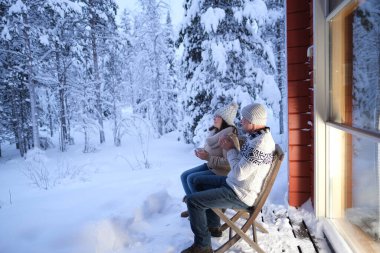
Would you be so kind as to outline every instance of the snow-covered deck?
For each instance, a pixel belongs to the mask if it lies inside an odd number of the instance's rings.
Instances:
[[[265,252],[298,252],[302,253],[317,252],[331,252],[325,239],[313,234],[314,226],[312,219],[311,220],[305,215],[305,211],[292,208],[287,210],[282,206],[271,205],[263,207],[264,208],[256,221],[263,225],[269,232],[269,234],[265,234],[258,232],[258,242]],[[241,240],[228,252],[253,252],[247,243]],[[221,239],[214,239],[214,248],[225,242],[229,235],[228,229]],[[227,215],[233,215],[235,211],[227,210]],[[248,234],[252,237],[252,230],[249,230]],[[312,227],[310,230],[306,224]]]

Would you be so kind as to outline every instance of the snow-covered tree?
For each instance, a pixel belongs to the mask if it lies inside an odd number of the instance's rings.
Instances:
[[[39,128],[40,123],[39,112],[39,94],[38,90],[41,85],[41,81],[39,77],[39,67],[47,58],[51,51],[46,47],[44,33],[46,23],[45,14],[44,1],[1,0],[1,4],[3,13],[2,20],[1,39],[5,49],[2,53],[2,58],[6,63],[4,68],[6,73],[4,77],[4,83],[8,86],[7,90],[14,98],[13,102],[14,109],[12,112],[14,116],[13,121],[22,114],[22,120],[16,122],[26,122],[31,121],[27,124],[32,128],[32,140],[25,139],[29,134],[29,128],[24,126],[20,126],[15,122],[14,134],[16,137],[16,144],[23,156],[30,147],[40,147]],[[18,90],[23,93],[17,93]]]
[[[174,54],[171,35],[171,26],[170,22],[163,27],[161,23],[161,12],[164,6],[154,0],[140,0],[140,3],[142,11],[136,16],[134,24],[134,66],[138,67],[133,79],[139,86],[135,96],[136,98],[135,103],[136,111],[151,121],[157,133],[161,135],[174,129],[176,120],[175,102],[176,100],[176,91],[174,87],[176,82],[174,60],[173,56],[169,57],[169,54]]]
[[[184,136],[188,142],[200,142],[199,135],[203,135],[207,125],[211,122],[212,113],[221,106],[234,100],[243,106],[253,101],[264,102],[277,116],[280,112],[279,104],[281,97],[278,84],[275,77],[276,63],[273,44],[265,35],[266,30],[273,25],[280,16],[277,9],[269,9],[263,0],[245,0],[221,1],[209,0],[195,1],[187,0],[185,4],[185,16],[180,34],[180,38],[178,42],[183,44],[184,50],[182,65],[186,80],[186,90],[185,95],[182,99],[186,114],[184,121]]]
[[[93,149],[90,143],[90,135],[94,132],[99,129],[98,119],[96,115],[96,111],[95,106],[97,97],[96,94],[91,77],[92,73],[91,72],[92,61],[91,56],[91,50],[83,50],[80,61],[74,63],[75,74],[77,82],[73,83],[71,89],[70,93],[71,95],[68,99],[68,104],[70,105],[72,112],[73,123],[75,124],[75,130],[84,133],[84,147],[83,152],[86,153],[91,152]]]
[[[12,41],[9,50],[13,54],[21,54],[22,56],[19,60],[17,68],[21,67],[25,72],[25,81],[24,83],[28,89],[30,105],[31,116],[31,124],[33,131],[33,145],[38,148],[39,146],[39,133],[37,103],[37,95],[36,90],[37,82],[36,78],[37,74],[36,69],[36,64],[42,60],[43,60],[45,52],[41,46],[40,40],[41,38],[41,28],[43,21],[39,15],[42,11],[39,10],[39,6],[43,5],[43,1],[30,1],[26,0],[23,2],[20,0],[15,1],[4,1],[8,7],[5,17],[6,23],[2,31],[2,38],[5,40]],[[19,51],[14,46],[18,47]]]
[[[178,63],[175,56],[176,52],[175,51],[174,35],[171,17],[168,11],[166,18],[166,22],[164,26],[165,59],[166,65],[165,73],[164,71],[165,77],[163,90],[162,101],[164,101],[162,107],[163,111],[161,112],[164,118],[163,123],[163,134],[177,129],[179,116],[178,101],[178,96],[181,85],[179,78],[179,74]]]
[[[267,23],[265,31],[263,34],[272,43],[274,51],[276,67],[275,70],[274,75],[280,91],[282,99],[279,102],[279,118],[275,120],[279,123],[279,133],[282,134],[286,131],[286,122],[284,122],[287,117],[286,103],[287,91],[287,66],[285,32],[286,34],[285,11],[285,5],[286,1],[282,0],[267,0],[266,2],[267,6],[271,11],[269,18],[273,18],[273,21]]]
[[[114,143],[117,147],[121,145],[121,139],[124,127],[124,123],[122,115],[122,110],[125,104],[126,98],[126,88],[122,80],[123,76],[124,60],[121,56],[122,56],[122,45],[121,40],[115,38],[107,40],[107,47],[106,52],[107,58],[105,58],[105,68],[104,75],[105,85],[104,90],[105,88],[106,107],[113,121],[113,131]]]
[[[120,34],[121,45],[123,46],[121,54],[124,60],[122,72],[123,76],[123,84],[127,94],[126,100],[125,102],[131,107],[136,104],[136,97],[137,85],[134,80],[135,77],[134,72],[134,58],[135,54],[133,44],[134,44],[133,40],[132,29],[133,28],[131,19],[130,15],[125,8],[121,17]]]
[[[76,25],[80,18],[81,10],[79,6],[73,5],[66,9],[65,18],[65,22],[57,22],[57,34],[52,38],[57,38],[54,44],[55,50],[55,56],[58,84],[59,85],[58,92],[60,131],[60,136],[61,150],[66,150],[65,146],[67,143],[71,143],[72,139],[70,132],[70,123],[69,112],[67,102],[69,87],[71,85],[76,81],[71,78],[73,73],[72,68],[73,61],[75,61],[78,56],[80,48],[78,44],[78,36],[72,36],[77,33]]]
[[[72,63],[77,58],[78,52],[78,36],[74,36],[78,31],[78,25],[80,20],[81,8],[78,4],[73,1],[65,1],[59,2],[56,1],[52,2],[46,2],[44,6],[46,17],[49,21],[45,26],[43,38],[45,43],[51,51],[50,59],[44,64],[40,64],[41,74],[41,82],[45,84],[46,90],[44,98],[45,109],[44,111],[48,119],[48,123],[51,133],[55,124],[54,120],[59,122],[59,146],[61,151],[65,151],[67,146],[71,139],[69,125],[69,117],[67,101],[68,94],[72,73]]]
[[[109,32],[114,30],[116,26],[115,21],[117,6],[114,0],[89,0],[87,1],[83,0],[83,11],[82,9],[84,25],[86,30],[85,35],[86,46],[91,49],[92,64],[91,69],[91,77],[96,93],[96,101],[95,106],[99,127],[100,143],[105,142],[104,128],[103,123],[104,114],[103,107],[103,100],[102,98],[103,94],[104,80],[102,79],[101,68],[101,58],[105,43],[108,36],[113,36]]]

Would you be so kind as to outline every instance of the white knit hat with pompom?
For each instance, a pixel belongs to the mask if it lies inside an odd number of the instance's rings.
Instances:
[[[233,102],[228,105],[218,109],[215,113],[214,115],[216,116],[220,116],[228,125],[234,126],[234,122],[237,112],[238,108],[238,104],[237,104],[234,102]]]

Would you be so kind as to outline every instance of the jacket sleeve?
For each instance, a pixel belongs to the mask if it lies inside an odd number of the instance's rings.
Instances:
[[[210,147],[214,149],[219,147],[219,138],[224,135],[228,135],[228,134],[233,132],[233,128],[231,127],[227,127],[229,128],[224,129],[221,131],[213,135],[206,138],[206,142]]]
[[[208,146],[209,146],[213,149],[217,148],[219,145],[218,143],[219,139],[219,135],[220,137],[219,133],[215,134],[214,135],[207,138],[206,137],[206,142]]]
[[[240,152],[235,149],[229,150],[227,153],[227,158],[231,167],[231,169],[230,174],[239,181],[247,179],[253,173],[255,169],[257,169],[260,162],[258,158],[257,153],[258,153],[262,152],[256,148],[259,146],[255,145],[255,147],[249,146],[248,146],[247,150]]]
[[[218,156],[210,156],[208,162],[208,167],[217,175],[225,176],[229,173],[230,169],[230,166],[228,161],[227,158]]]

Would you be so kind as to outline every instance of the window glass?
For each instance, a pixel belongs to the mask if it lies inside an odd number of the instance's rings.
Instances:
[[[352,189],[352,205],[347,207],[345,214],[347,219],[352,223],[356,225],[375,239],[380,239],[379,212],[379,188],[380,170],[379,163],[380,147],[379,143],[372,142],[363,138],[354,137],[352,139]]]
[[[342,2],[344,1],[342,0],[330,0],[329,3],[329,12],[331,12]]]
[[[380,227],[379,222],[380,212],[380,187],[379,183],[380,175],[380,144],[369,139],[365,138],[360,138],[340,130],[336,129],[331,129],[335,138],[330,138],[330,167],[331,192],[332,218],[339,219],[343,219],[355,225],[361,230],[376,240],[380,239]]]
[[[330,21],[330,92],[330,120],[337,123],[342,123],[354,127],[374,132],[379,132],[380,120],[380,31],[379,27],[380,21],[380,1],[376,0],[363,1],[359,4],[353,3],[349,5]]]

